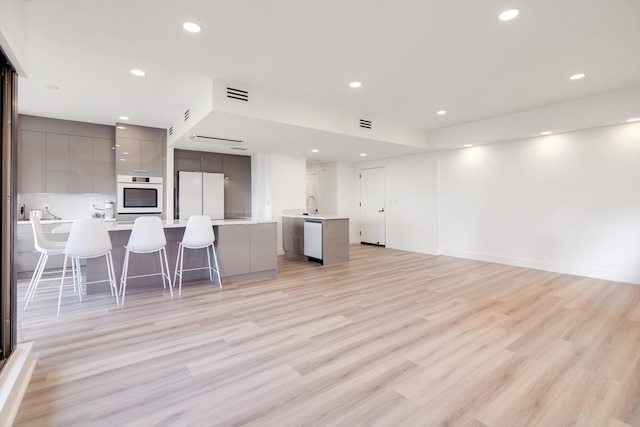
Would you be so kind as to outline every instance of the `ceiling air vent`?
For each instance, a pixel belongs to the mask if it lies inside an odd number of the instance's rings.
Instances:
[[[170,127],[168,132],[170,136],[173,135],[173,128],[172,126]]]
[[[229,87],[227,87],[226,90],[227,98],[243,101],[247,102],[249,99],[248,91],[238,89]]]
[[[182,121],[186,121],[185,122],[189,120],[190,112],[190,111],[188,108],[184,113],[184,120]]]
[[[242,140],[223,138],[204,136],[193,134],[186,138],[189,142],[204,142],[216,144],[220,145],[233,146],[237,146],[244,145],[247,141]]]
[[[360,127],[363,128],[368,129],[372,129],[372,123],[370,120],[360,119],[359,124]]]

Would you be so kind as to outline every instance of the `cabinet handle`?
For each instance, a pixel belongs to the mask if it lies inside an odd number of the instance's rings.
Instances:
[[[146,170],[132,170],[135,172],[145,172],[145,173],[150,171]]]

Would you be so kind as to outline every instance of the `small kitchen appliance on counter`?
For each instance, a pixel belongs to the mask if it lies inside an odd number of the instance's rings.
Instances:
[[[111,201],[107,201],[105,202],[104,213],[105,211],[104,218],[107,219],[114,219],[114,203]]]

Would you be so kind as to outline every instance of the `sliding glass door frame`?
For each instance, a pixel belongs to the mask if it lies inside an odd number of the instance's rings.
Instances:
[[[0,140],[1,146],[0,157],[1,181],[0,236],[0,359],[0,367],[16,347],[17,339],[16,317],[17,311],[17,274],[14,265],[14,253],[17,225],[16,208],[17,204],[16,199],[17,129],[17,89],[18,75],[0,48]]]

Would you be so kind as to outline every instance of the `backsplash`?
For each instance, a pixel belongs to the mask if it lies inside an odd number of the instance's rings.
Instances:
[[[44,220],[53,217],[44,210],[45,203],[49,205],[49,210],[52,214],[65,219],[71,219],[84,218],[93,216],[94,212],[104,212],[95,210],[90,206],[93,204],[100,208],[104,208],[105,202],[109,200],[115,202],[115,194],[101,194],[97,195],[75,194],[49,194],[27,193],[17,195],[18,206],[25,205],[25,219],[28,219],[29,210],[42,210]]]

